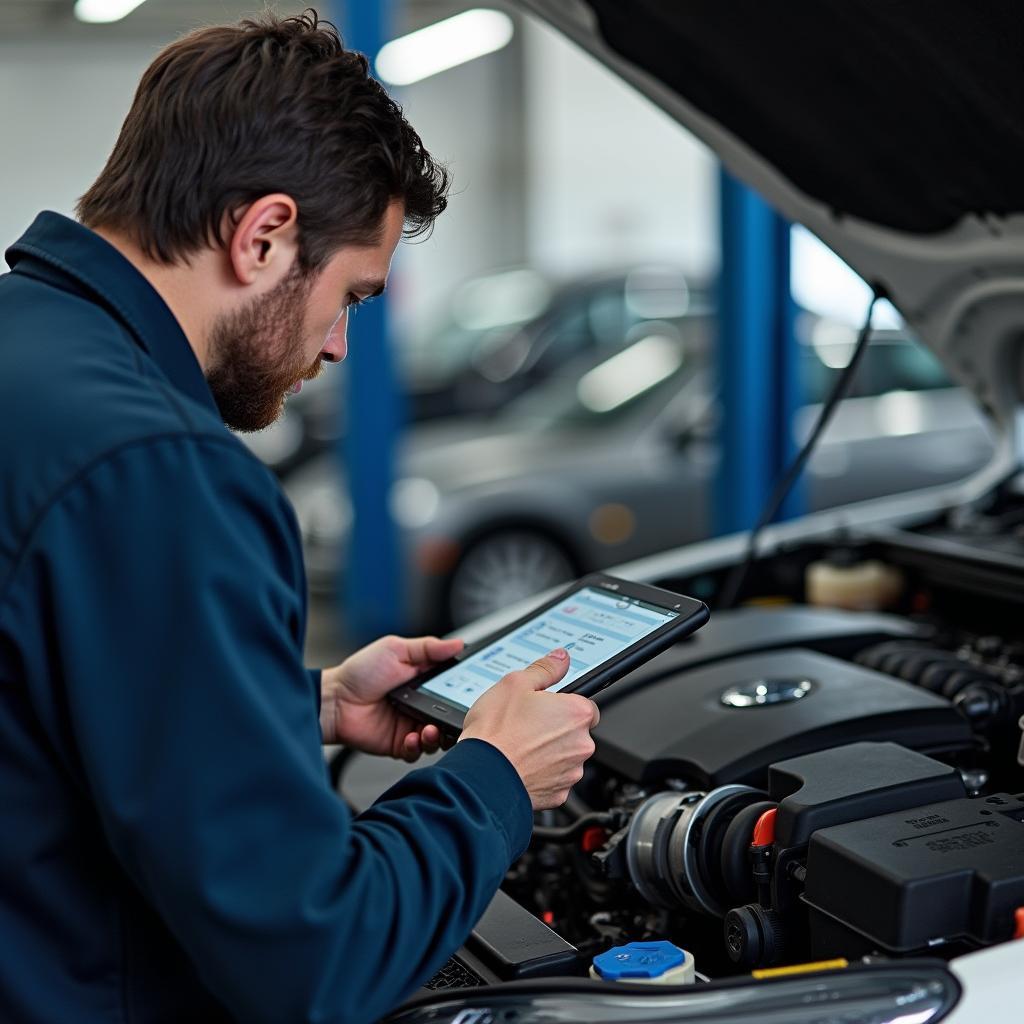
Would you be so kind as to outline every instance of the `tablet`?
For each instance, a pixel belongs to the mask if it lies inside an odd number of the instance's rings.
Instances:
[[[420,721],[436,724],[450,736],[461,730],[466,714],[480,696],[505,675],[523,668],[558,647],[566,648],[571,660],[566,676],[548,689],[592,695],[704,625],[710,616],[703,602],[651,586],[634,583],[602,574],[594,574],[577,581],[551,601],[465,651],[455,659],[432,669],[392,692],[389,698],[406,713]]]

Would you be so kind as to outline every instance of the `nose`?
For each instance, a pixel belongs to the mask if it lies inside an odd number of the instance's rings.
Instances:
[[[323,359],[329,362],[339,362],[344,359],[347,352],[347,328],[348,318],[346,309],[341,314],[330,330],[321,352]]]

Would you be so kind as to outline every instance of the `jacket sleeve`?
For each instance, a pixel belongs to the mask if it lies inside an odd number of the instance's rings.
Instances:
[[[510,763],[494,747],[479,741],[463,741],[432,767],[412,772],[356,820],[327,786],[312,675],[303,667],[304,579],[294,518],[276,483],[227,439],[173,437],[123,449],[89,470],[46,514],[21,573],[54,626],[53,680],[65,702],[88,794],[116,857],[188,953],[205,985],[241,1020],[367,1023],[380,1017],[431,975],[465,938],[528,838],[532,822],[528,795]]]

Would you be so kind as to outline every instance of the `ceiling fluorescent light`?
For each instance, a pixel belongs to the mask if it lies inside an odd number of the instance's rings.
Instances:
[[[74,11],[76,18],[81,21],[91,23],[107,23],[117,21],[125,17],[141,4],[145,0],[76,0]]]
[[[375,65],[378,76],[389,84],[397,86],[408,85],[503,48],[513,38],[513,23],[507,15],[495,10],[473,9],[391,41],[383,46],[377,56]]]

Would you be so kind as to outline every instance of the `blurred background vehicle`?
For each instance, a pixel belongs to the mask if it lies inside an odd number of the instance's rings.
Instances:
[[[446,324],[429,340],[405,349],[405,375],[412,421],[464,414],[489,415],[578,356],[619,350],[648,323],[659,322],[678,330],[684,318],[704,315],[711,301],[708,286],[691,282],[679,268],[655,265],[555,282],[526,267],[472,279],[455,292]]]
[[[410,623],[414,629],[450,629],[575,576],[710,536],[712,493],[719,457],[716,435],[720,414],[712,368],[716,320],[707,288],[688,307],[660,305],[673,318],[641,320],[623,288],[585,290],[574,314],[559,321],[573,334],[564,345],[549,335],[546,350],[562,348],[578,354],[489,416],[451,418],[413,427],[404,441],[391,508],[401,530]],[[936,359],[901,331],[880,331],[808,469],[806,505],[815,510],[957,480],[986,463],[993,451],[989,429],[969,396],[951,384]],[[316,594],[333,595],[343,572],[351,514],[341,462],[331,453],[319,456],[284,479],[302,530],[310,584]],[[795,444],[803,440],[856,339],[853,329],[803,310],[797,318],[802,386],[807,400],[793,423]]]
[[[665,323],[675,330],[685,316],[702,315],[711,301],[707,286],[690,282],[680,269],[665,265],[651,265],[557,281],[525,266],[474,277],[456,289],[440,326],[420,340],[397,348],[407,419],[414,423],[444,417],[491,415],[568,362],[592,352],[618,351],[650,321]],[[242,437],[246,444],[281,477],[338,442],[344,428],[340,382],[334,369],[305,384],[301,392],[288,398],[283,416],[266,431]]]

